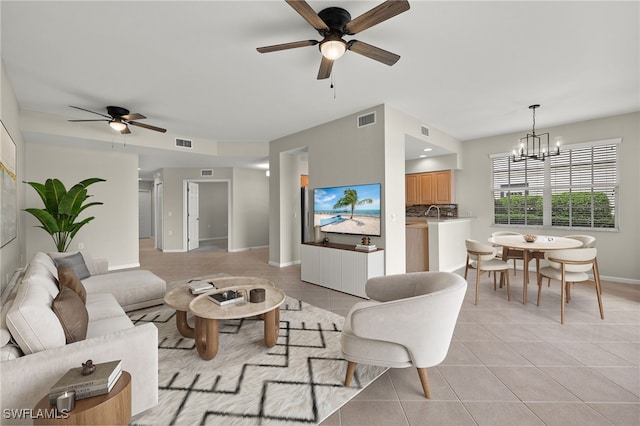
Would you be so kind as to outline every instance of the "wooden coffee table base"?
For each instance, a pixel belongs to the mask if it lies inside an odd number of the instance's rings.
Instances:
[[[194,329],[188,324],[187,317],[187,311],[176,310],[176,326],[180,334],[185,337],[190,338],[194,338]]]
[[[217,354],[219,346],[219,319],[202,318],[195,315],[195,333],[194,337],[197,350],[201,358],[205,360],[212,360]],[[280,310],[277,306],[275,309],[264,313],[264,342],[267,347],[272,347],[276,344],[279,333],[279,324]]]

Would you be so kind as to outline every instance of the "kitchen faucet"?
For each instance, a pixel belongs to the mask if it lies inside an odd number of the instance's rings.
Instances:
[[[440,207],[437,205],[431,205],[427,210],[425,213],[425,216],[428,216],[432,208],[436,208],[437,210],[437,219],[440,220]]]

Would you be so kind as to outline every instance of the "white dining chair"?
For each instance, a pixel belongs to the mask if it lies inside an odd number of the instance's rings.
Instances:
[[[475,305],[478,305],[479,287],[479,280],[482,271],[494,271],[494,292],[496,289],[496,272],[501,272],[501,281],[505,278],[507,290],[507,295],[509,302],[511,298],[509,272],[509,266],[507,262],[497,258],[497,248],[490,245],[484,244],[472,239],[466,239],[465,242],[467,250],[467,256],[464,277],[466,281],[469,268],[477,270],[476,278]]]
[[[503,260],[513,260],[513,269],[514,277],[516,274],[516,260],[523,260],[524,255],[522,250],[515,249],[507,247],[497,247],[498,252],[497,256]],[[515,235],[523,235],[517,232],[507,231],[497,231],[492,233],[492,237],[498,236]]]
[[[604,319],[604,313],[602,299],[601,286],[597,261],[597,248],[584,248],[557,250],[545,252],[545,260],[549,261],[549,266],[544,267],[539,270],[538,277],[538,292],[537,305],[540,305],[542,285],[542,277],[547,277],[561,282],[561,324],[564,324],[565,318],[565,304],[568,299],[567,295],[570,294],[570,283],[589,281],[589,276],[586,272],[593,271],[594,280],[601,319]]]
[[[564,238],[570,238],[582,242],[581,248],[591,248],[596,246],[596,238],[592,236],[588,235],[579,235],[568,235]],[[567,288],[569,293],[567,295],[569,301],[570,299],[570,284]],[[550,287],[550,278],[548,278],[548,287]]]

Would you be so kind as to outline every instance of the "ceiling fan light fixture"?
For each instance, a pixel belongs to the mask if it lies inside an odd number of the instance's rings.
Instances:
[[[339,38],[335,39],[330,39],[323,41],[320,45],[320,50],[323,56],[328,59],[333,60],[340,58],[346,51],[346,43],[342,39]]]
[[[120,132],[125,129],[127,128],[126,124],[119,120],[114,120],[116,119],[109,121],[109,124],[111,128],[115,130]]]

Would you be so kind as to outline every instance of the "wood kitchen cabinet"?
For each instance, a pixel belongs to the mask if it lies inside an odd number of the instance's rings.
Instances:
[[[405,184],[406,200],[406,204],[410,205],[415,204],[450,204],[455,201],[452,198],[452,174],[451,170],[411,174],[406,175]]]

